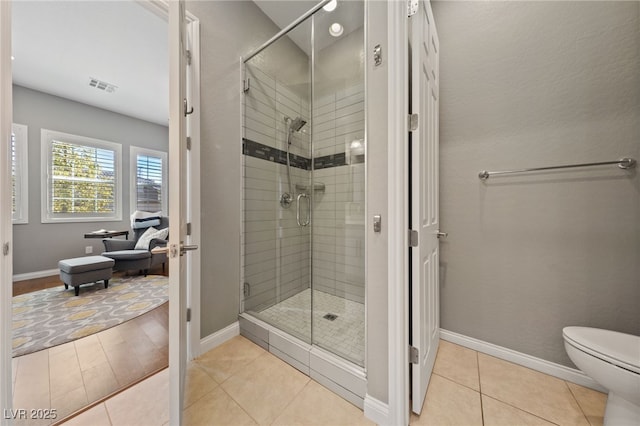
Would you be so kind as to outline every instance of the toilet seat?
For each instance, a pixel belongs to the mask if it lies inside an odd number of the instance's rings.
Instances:
[[[584,352],[602,360],[640,375],[640,336],[636,336],[632,335],[608,330],[586,327],[577,327],[565,327],[563,330],[563,336],[566,342]]]

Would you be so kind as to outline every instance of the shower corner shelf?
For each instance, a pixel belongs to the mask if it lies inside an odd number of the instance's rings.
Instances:
[[[324,192],[325,190],[325,184],[323,183],[318,182],[313,184],[313,188],[314,192],[317,191]],[[304,192],[308,191],[310,187],[310,185],[306,185],[298,183],[296,183],[295,188],[296,186],[296,190]]]

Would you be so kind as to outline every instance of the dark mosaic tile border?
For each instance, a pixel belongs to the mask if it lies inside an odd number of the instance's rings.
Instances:
[[[281,164],[286,165],[287,161],[287,155],[285,151],[275,148],[244,138],[243,139],[243,154],[253,157]],[[310,170],[310,160],[306,158],[293,154],[290,154],[290,162],[291,166],[306,170]]]
[[[281,164],[286,165],[286,151],[275,148],[253,141],[249,139],[243,138],[243,154],[256,158]],[[313,169],[317,170],[347,165],[346,158],[346,154],[344,152],[335,154],[319,157],[313,159]],[[307,158],[293,154],[290,154],[290,160],[291,166],[306,170],[311,170],[311,160]],[[365,158],[364,153],[360,155],[356,155],[351,158],[351,164],[364,163]]]

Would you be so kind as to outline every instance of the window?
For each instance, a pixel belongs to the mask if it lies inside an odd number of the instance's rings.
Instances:
[[[12,183],[12,222],[15,224],[24,224],[28,223],[28,136],[27,125],[15,124],[12,125],[11,144],[11,161]]]
[[[42,162],[43,178],[42,187],[42,222],[109,221],[117,221],[122,219],[121,198],[121,144],[42,129]]]
[[[130,147],[131,158],[131,211],[137,210],[151,212],[162,211],[166,216],[167,210],[167,153],[160,151],[133,146]]]

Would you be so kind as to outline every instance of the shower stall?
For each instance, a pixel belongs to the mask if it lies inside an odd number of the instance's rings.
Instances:
[[[243,334],[306,373],[339,386],[345,397],[360,406],[364,388],[365,346],[365,161],[364,2],[352,1],[333,2],[322,1],[259,48],[243,58],[244,99],[243,108],[243,237],[240,323]],[[340,370],[336,378],[330,372]]]

